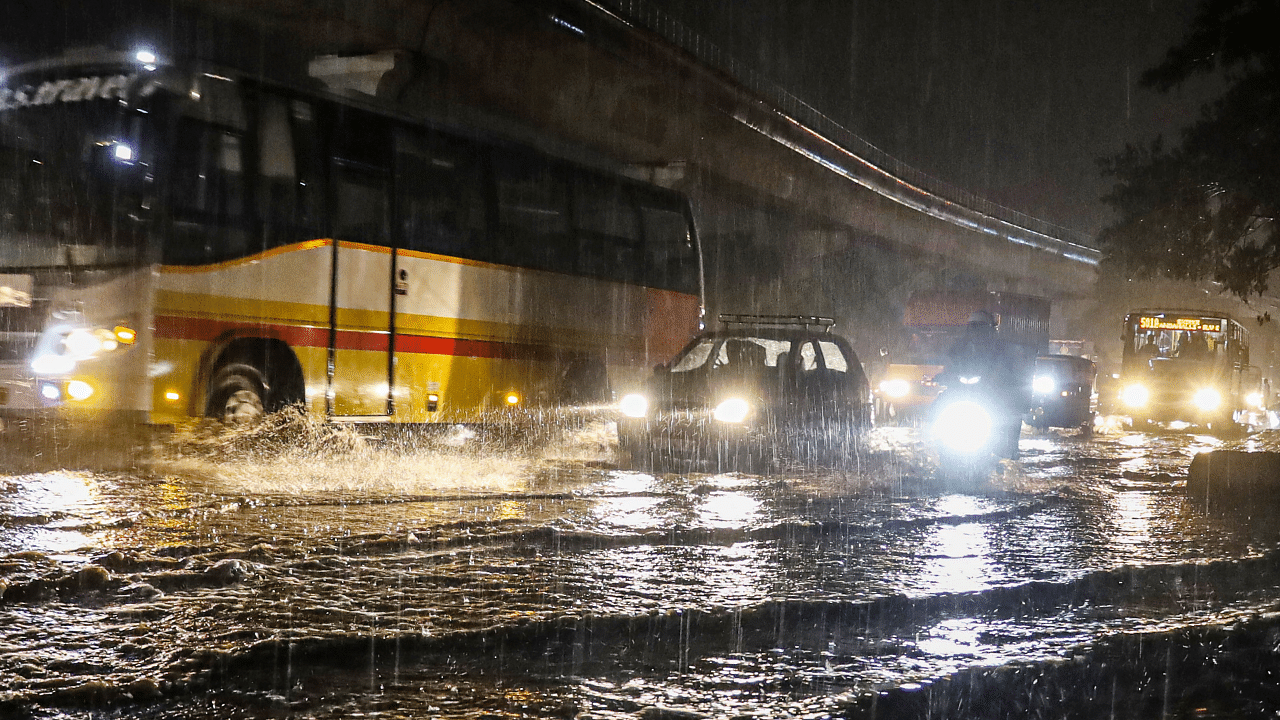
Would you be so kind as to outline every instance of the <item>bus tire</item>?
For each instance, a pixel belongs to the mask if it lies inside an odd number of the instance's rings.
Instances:
[[[206,415],[228,425],[239,425],[255,422],[265,415],[267,396],[267,386],[262,373],[252,366],[243,364],[232,364],[219,369],[210,380]]]

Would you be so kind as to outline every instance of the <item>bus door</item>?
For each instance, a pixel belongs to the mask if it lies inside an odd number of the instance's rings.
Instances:
[[[391,193],[391,144],[388,124],[375,116],[350,108],[339,107],[333,120],[330,164],[329,168],[333,249],[333,269],[330,317],[330,371],[327,410],[332,417],[384,417],[392,414],[395,314],[394,276],[396,260],[390,229]]]

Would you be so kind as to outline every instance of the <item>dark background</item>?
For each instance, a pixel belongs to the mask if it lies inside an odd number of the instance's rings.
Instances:
[[[1141,72],[1157,63],[1190,25],[1197,0],[811,0],[647,0],[738,59],[838,121],[870,143],[931,176],[1021,212],[1093,235],[1111,219],[1110,211],[1101,201],[1111,182],[1101,177],[1096,160],[1161,133],[1173,141],[1214,92],[1214,82],[1206,77],[1164,96],[1137,85]]]

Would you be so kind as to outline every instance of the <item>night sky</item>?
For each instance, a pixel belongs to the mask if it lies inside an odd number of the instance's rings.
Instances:
[[[1097,159],[1121,151],[1126,141],[1144,141],[1159,132],[1172,141],[1212,95],[1213,81],[1206,79],[1164,96],[1138,86],[1137,81],[1185,32],[1197,6],[1196,0],[1066,0],[1043,2],[1008,0],[650,0],[733,55],[838,120],[866,140],[927,174],[1033,216],[1095,235],[1108,221],[1111,211],[1099,200],[1111,184],[1099,174]]]

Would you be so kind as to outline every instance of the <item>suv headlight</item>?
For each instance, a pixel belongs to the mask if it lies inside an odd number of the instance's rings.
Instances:
[[[647,416],[649,404],[647,399],[644,395],[636,393],[624,395],[619,404],[619,408],[624,416],[634,418],[642,418]]]
[[[714,409],[713,414],[714,419],[721,422],[730,423],[740,423],[745,420],[750,411],[750,405],[745,400],[738,398],[731,398],[722,402]]]

